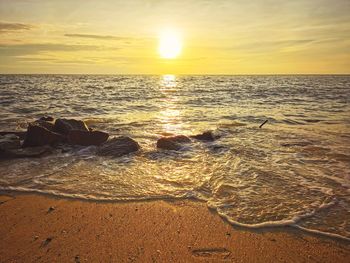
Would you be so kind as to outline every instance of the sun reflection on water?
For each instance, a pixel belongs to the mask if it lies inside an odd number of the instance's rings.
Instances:
[[[177,80],[175,75],[167,74],[168,75],[163,75],[160,82],[161,82],[161,90],[163,91],[167,91],[171,90],[176,91],[177,84]]]
[[[181,133],[183,127],[182,112],[179,106],[179,97],[175,95],[178,90],[177,80],[175,75],[163,75],[160,80],[160,89],[164,96],[163,102],[160,106],[161,110],[157,116],[162,126],[163,131],[161,132],[164,134],[176,134]]]

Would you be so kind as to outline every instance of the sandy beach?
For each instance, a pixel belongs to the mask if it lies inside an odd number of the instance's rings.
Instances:
[[[132,262],[159,263],[179,262],[288,263],[350,263],[350,38],[350,0],[320,1],[271,1],[135,0],[130,1],[94,0],[0,0],[0,263]]]
[[[209,210],[204,203],[193,201],[151,201],[116,203],[87,201],[59,198],[41,195],[26,194],[2,193],[0,197],[0,262],[347,262],[350,256],[350,243],[303,233],[289,227],[256,231],[245,229],[238,229],[228,224],[213,211]]]

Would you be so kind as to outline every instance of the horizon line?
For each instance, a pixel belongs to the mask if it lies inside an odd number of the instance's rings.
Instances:
[[[136,76],[157,76],[161,75],[162,76],[166,75],[193,76],[292,76],[296,75],[305,76],[346,76],[350,75],[350,73],[245,73],[241,74],[217,73],[213,74],[207,73],[200,74],[196,73],[164,73],[133,73],[1,73],[0,71],[0,75],[112,75],[120,75],[127,76],[125,75]]]

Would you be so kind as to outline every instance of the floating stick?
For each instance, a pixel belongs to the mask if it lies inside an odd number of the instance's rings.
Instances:
[[[261,128],[262,128],[264,124],[265,124],[269,121],[267,120],[266,120],[258,127]]]

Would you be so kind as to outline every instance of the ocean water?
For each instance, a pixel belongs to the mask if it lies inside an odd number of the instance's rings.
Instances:
[[[256,228],[270,226],[290,225],[306,230],[350,239],[350,76],[124,76],[74,75],[0,75],[0,130],[24,130],[28,122],[42,116],[77,118],[84,120],[93,128],[109,132],[111,136],[127,135],[138,141],[142,148],[139,153],[119,158],[100,157],[95,155],[96,147],[77,147],[57,151],[50,156],[34,159],[0,160],[0,189],[43,193],[87,199],[113,201],[182,198],[195,198],[201,200],[233,224]],[[195,141],[177,152],[156,149],[156,141],[160,136],[175,134],[191,135],[211,129],[221,136],[217,141],[207,143]],[[265,120],[269,121],[259,130],[259,125]]]

